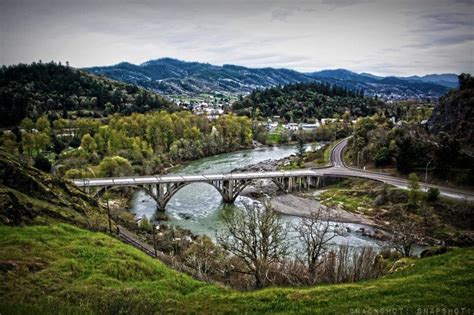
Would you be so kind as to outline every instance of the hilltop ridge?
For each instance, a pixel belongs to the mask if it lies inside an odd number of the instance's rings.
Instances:
[[[353,90],[364,90],[367,95],[373,96],[377,95],[383,98],[436,98],[444,94],[451,88],[456,86],[456,75],[452,74],[434,75],[429,75],[421,77],[382,77],[364,73],[359,74],[345,69],[325,70],[307,73],[299,72],[291,69],[266,67],[260,68],[251,68],[239,65],[226,64],[219,66],[206,63],[184,61],[167,57],[147,61],[137,65],[125,62],[110,66],[101,66],[85,68],[84,70],[95,74],[99,74],[113,79],[131,83],[169,95],[176,94],[196,94],[208,92],[232,93],[237,94],[247,93],[259,88],[266,88],[278,85],[285,85],[293,83],[315,82],[335,84]]]

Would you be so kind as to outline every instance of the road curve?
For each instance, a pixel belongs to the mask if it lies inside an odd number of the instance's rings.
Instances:
[[[354,177],[365,178],[379,181],[401,188],[408,189],[409,184],[408,180],[380,173],[349,167],[345,164],[343,155],[348,143],[348,138],[345,138],[335,145],[331,153],[331,163],[333,166],[331,169],[332,176],[338,175],[348,177]],[[441,195],[449,198],[474,202],[474,191],[470,191],[449,187],[442,186],[431,184],[420,183],[421,189],[425,191],[431,188],[435,188],[439,189]]]

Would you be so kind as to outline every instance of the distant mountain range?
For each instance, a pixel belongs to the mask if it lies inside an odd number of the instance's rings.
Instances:
[[[344,69],[326,70],[309,73],[303,73],[288,69],[262,68],[249,68],[241,66],[231,65],[218,66],[205,63],[193,62],[188,62],[170,58],[154,59],[138,65],[124,62],[112,66],[85,68],[84,70],[117,80],[135,84],[154,90],[165,95],[180,94],[196,94],[206,92],[247,93],[255,89],[300,82],[325,82],[345,87],[351,89],[364,90],[366,95],[376,95],[384,99],[415,98],[436,98],[446,93],[449,89],[457,87],[457,74],[436,74],[423,76],[399,77],[381,77],[366,73],[356,73]]]

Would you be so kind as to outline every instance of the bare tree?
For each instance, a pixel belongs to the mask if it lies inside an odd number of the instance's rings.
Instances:
[[[392,236],[391,241],[395,249],[399,252],[406,257],[410,256],[414,245],[418,242],[422,241],[424,233],[423,227],[414,216],[409,214],[406,210],[401,210],[398,216],[396,221],[392,224],[391,228],[391,232]]]
[[[223,231],[217,234],[217,241],[222,247],[233,255],[241,259],[246,267],[246,270],[239,270],[239,272],[246,273],[254,277],[256,288],[262,288],[268,283],[269,271],[272,265],[276,264],[284,260],[288,253],[287,231],[286,227],[282,222],[279,216],[269,205],[261,206],[255,203],[253,204],[244,204],[244,208],[228,213],[223,216],[223,222],[224,226]]]
[[[326,208],[320,207],[311,212],[309,218],[304,218],[300,220],[299,224],[294,227],[302,244],[305,258],[309,273],[312,279],[309,281],[312,283],[316,282],[317,275],[316,277],[318,267],[322,262],[321,258],[327,253],[329,244],[335,237],[344,233],[342,225],[337,227],[330,224],[330,210]]]
[[[353,282],[368,279],[375,278],[383,274],[383,267],[377,259],[378,252],[371,247],[356,248],[345,245],[340,245],[328,252],[322,259],[322,263],[318,269],[319,276],[318,282],[327,283],[334,283]]]

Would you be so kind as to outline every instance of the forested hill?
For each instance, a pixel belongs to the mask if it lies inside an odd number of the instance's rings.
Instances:
[[[157,91],[163,94],[188,94],[192,95],[201,93],[218,92],[240,94],[252,91],[257,88],[268,88],[274,86],[295,83],[322,82],[345,87],[352,90],[358,90],[363,89],[367,95],[376,95],[388,99],[413,99],[436,98],[444,94],[456,84],[452,81],[455,74],[451,74],[404,77],[381,77],[365,73],[356,73],[344,69],[326,70],[309,73],[305,73],[283,68],[251,68],[228,64],[220,66],[206,63],[188,62],[171,58],[160,58],[162,59],[151,60],[138,65],[124,62],[111,66],[84,68],[85,71],[106,76],[113,79],[134,84]]]
[[[318,118],[331,117],[335,114],[343,115],[348,110],[352,116],[367,116],[375,113],[381,102],[371,98],[364,97],[362,92],[354,92],[341,87],[327,84],[313,83],[298,83],[261,90],[256,90],[244,98],[233,104],[233,108],[238,114],[253,116],[258,115],[269,117],[277,115],[289,121],[293,120],[297,121],[306,118]]]
[[[430,131],[436,134],[443,132],[447,133],[451,137],[459,141],[465,151],[469,151],[471,156],[474,155],[474,78],[469,74],[461,74],[459,77],[459,84],[460,88],[455,90],[451,90],[448,94],[440,98],[439,105],[434,109],[433,113],[428,122],[428,127]]]
[[[157,94],[132,85],[114,81],[78,70],[71,67],[51,62],[52,63],[34,63],[29,65],[21,64],[7,67],[3,66],[0,70],[0,110],[2,114],[0,118],[0,126],[11,126],[19,123],[23,118],[28,117],[34,119],[44,114],[64,115],[63,111],[83,111],[81,115],[101,115],[116,112],[124,113],[143,112],[154,109],[162,109],[175,107],[172,103]]]
[[[125,62],[112,66],[87,68],[83,69],[92,73],[104,75],[113,79],[136,84],[166,94],[197,94],[205,92],[225,92],[236,93],[251,92],[253,89],[297,82],[307,82],[315,80],[302,73],[287,69],[280,69],[266,68],[256,69],[233,65],[218,66],[205,63],[193,62],[187,62],[170,58],[161,58],[136,65]]]

